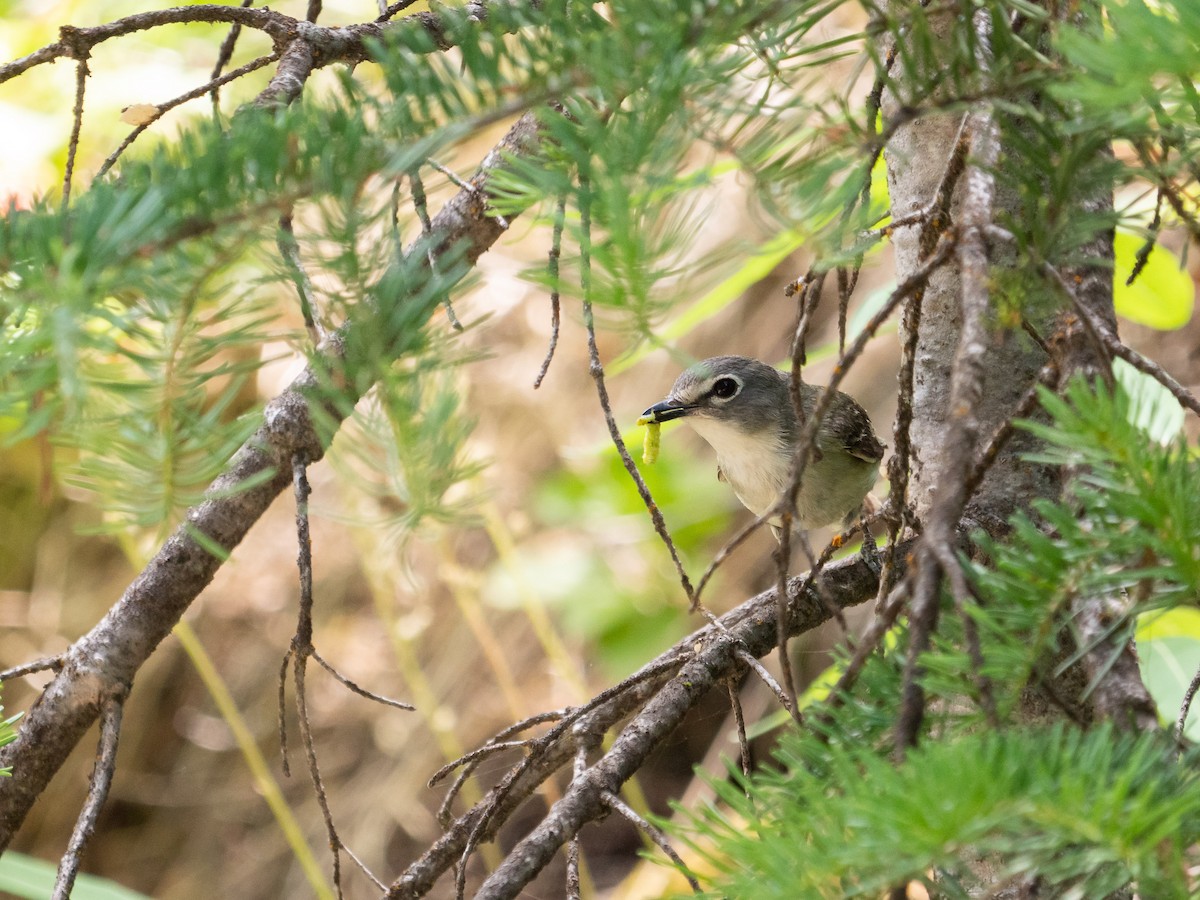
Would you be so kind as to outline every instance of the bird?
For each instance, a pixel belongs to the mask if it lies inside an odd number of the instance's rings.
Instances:
[[[719,480],[729,483],[740,502],[759,518],[771,511],[790,484],[793,461],[801,431],[791,399],[789,375],[761,361],[744,356],[726,355],[703,360],[681,373],[665,399],[647,408],[638,422],[655,424],[683,418],[716,452]],[[885,448],[876,435],[867,413],[851,396],[836,390],[817,432],[816,447],[819,452],[810,457],[797,493],[794,529],[807,531],[840,522],[848,525],[855,520],[876,480]],[[824,388],[803,383],[799,388],[805,416],[811,415]],[[770,521],[779,539],[778,517]]]

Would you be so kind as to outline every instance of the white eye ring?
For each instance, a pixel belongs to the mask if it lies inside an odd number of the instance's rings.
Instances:
[[[736,396],[741,390],[743,385],[740,379],[732,375],[722,375],[714,381],[709,393],[715,402],[726,402]]]

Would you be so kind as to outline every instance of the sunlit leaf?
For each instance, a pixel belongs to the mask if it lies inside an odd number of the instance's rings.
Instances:
[[[1114,301],[1117,313],[1131,321],[1161,330],[1172,330],[1182,327],[1190,320],[1195,303],[1195,285],[1187,271],[1181,267],[1179,260],[1169,251],[1158,244],[1151,250],[1146,264],[1132,285],[1126,284],[1134,266],[1136,257],[1144,242],[1139,236],[1118,230],[1115,240]]]

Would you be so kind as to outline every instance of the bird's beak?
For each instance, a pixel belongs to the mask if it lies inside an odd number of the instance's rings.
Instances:
[[[684,404],[677,400],[669,398],[654,405],[645,410],[639,420],[639,424],[652,423],[660,423],[686,416],[693,407]]]

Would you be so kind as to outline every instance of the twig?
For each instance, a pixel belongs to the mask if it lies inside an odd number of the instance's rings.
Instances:
[[[897,584],[882,603],[867,629],[860,639],[849,662],[830,693],[828,702],[836,707],[853,687],[867,659],[879,646],[883,638],[895,622],[904,606],[907,595],[907,585]]]
[[[224,75],[214,78],[207,83],[161,104],[156,104],[154,112],[144,121],[140,123],[125,137],[121,143],[104,161],[93,178],[93,183],[103,177],[115,164],[123,153],[140,135],[172,109],[211,91],[215,92],[219,87],[267,65],[279,59],[279,54],[271,53],[260,57]]]
[[[1126,286],[1131,286],[1144,269],[1156,244],[1161,222],[1162,206],[1164,198],[1164,190],[1160,185],[1156,192],[1156,201],[1152,220],[1148,228],[1149,236],[1137,252],[1134,265],[1126,281]]]
[[[682,662],[682,650],[678,646],[645,666],[619,684],[602,692],[585,705],[575,709],[563,717],[557,725],[531,745],[528,755],[509,771],[484,800],[477,805],[466,827],[466,834],[457,858],[459,871],[458,879],[462,878],[469,855],[487,832],[493,820],[516,789],[521,778],[556,747],[564,735],[573,733],[576,726],[586,715],[621,697],[630,695],[640,683],[654,680],[661,674],[679,667]],[[534,783],[523,793],[528,794],[554,771],[557,766],[549,766],[534,779]],[[394,895],[398,883],[393,885],[389,897]]]
[[[294,652],[294,647],[289,647],[282,660],[277,678],[277,711],[281,766],[282,773],[286,778],[291,776],[288,752],[288,743],[286,723],[286,684],[288,667]]]
[[[565,221],[566,195],[562,193],[557,201],[553,225],[551,247],[548,253],[547,269],[548,277],[551,287],[550,299],[551,309],[551,332],[547,352],[533,386],[535,390],[539,388],[547,373],[553,358],[559,338],[561,319],[561,303],[559,283],[561,244]]]
[[[419,169],[415,166],[409,173],[410,188],[414,207],[422,227],[422,236],[427,237],[431,227],[431,222],[428,211],[427,197]],[[451,325],[456,331],[462,331],[463,327],[456,314],[448,294],[442,295],[442,304]],[[432,245],[428,245],[427,256],[432,271],[436,274],[436,268]],[[468,186],[468,189],[474,191],[473,187]]]
[[[753,671],[772,692],[783,707],[798,724],[803,723],[795,697],[787,692],[770,674],[759,660],[743,648],[737,648],[734,655]]]
[[[1200,688],[1200,668],[1198,668],[1191,681],[1186,691],[1182,701],[1175,726],[1175,739],[1182,746],[1184,739],[1186,724],[1194,698]]]
[[[778,546],[776,555],[777,571],[777,598],[776,621],[780,667],[786,699],[784,705],[795,720],[799,723],[798,695],[787,645],[787,583],[793,523],[797,515],[797,501],[803,466],[794,458],[789,486],[779,504]],[[789,395],[797,431],[803,433],[807,414],[804,403],[801,370],[805,357],[808,330],[820,302],[826,272],[811,273],[804,278],[804,288],[800,293],[799,310],[791,348],[791,365],[789,383]],[[802,542],[812,565],[812,554],[807,542]]]
[[[611,439],[650,514],[655,530],[667,548],[692,611],[697,609],[698,599],[674,542],[666,526],[665,520],[650,491],[632,459],[625,444],[613,414],[597,345],[594,318],[590,297],[590,199],[586,180],[581,174],[580,197],[580,269],[583,298],[583,316],[587,334],[590,369]]]
[[[113,696],[105,702],[101,719],[101,728],[95,763],[90,780],[87,798],[74,827],[67,849],[59,864],[52,899],[57,900],[68,900],[82,860],[83,853],[94,831],[99,814],[107,798],[115,770],[115,762],[123,714],[124,696]]]
[[[473,763],[509,749],[517,749],[527,747],[530,741],[502,741],[500,742],[490,742],[453,760],[440,768],[429,778],[428,783],[430,787],[435,786],[451,772],[457,768],[469,763]]]
[[[380,23],[386,22],[393,17],[399,12],[415,4],[419,0],[403,0],[384,6],[384,0],[379,0],[380,8],[380,13],[375,22]]]
[[[325,660],[321,656],[314,647],[311,651],[310,655],[341,684],[360,696],[377,703],[406,711],[412,711],[416,708],[410,704],[380,695],[363,688],[342,674]]]
[[[972,468],[966,477],[964,489],[968,497],[972,496],[1014,432],[1016,420],[1028,417],[1038,405],[1038,386],[1046,386],[1054,384],[1058,380],[1059,368],[1057,362],[1051,359],[1039,372],[1035,382],[1021,399],[1011,415],[1006,418],[996,429],[976,459]]]
[[[310,777],[322,816],[332,857],[332,879],[337,898],[342,897],[340,852],[343,846],[335,826],[320,772],[320,768],[307,707],[306,676],[307,655],[297,652],[293,657],[293,676],[296,688],[296,699],[299,731]]]
[[[553,710],[533,715],[508,726],[490,738],[476,750],[446,764],[431,776],[427,783],[429,787],[434,787],[450,772],[463,765],[472,766],[479,759],[484,757],[479,753],[499,746],[514,734],[545,722],[562,720],[576,711],[568,708],[563,710]],[[506,746],[529,746],[532,742],[531,741],[507,742]]]
[[[219,80],[224,68],[232,58],[233,52],[241,32],[242,26],[238,23],[234,23],[223,40],[207,86],[211,93],[211,100],[214,117],[219,113]],[[240,7],[247,8],[252,4],[254,0],[241,0]]]
[[[65,166],[60,211],[65,214],[69,205],[74,167],[80,138],[86,83],[89,72],[86,50],[77,60],[76,73],[76,87],[72,128],[68,145],[68,152]]]
[[[64,662],[62,657],[46,657],[0,671],[0,683],[41,671],[48,670],[58,672],[62,670]]]
[[[450,807],[465,783],[478,765],[478,761],[472,761],[465,764],[448,790],[439,807],[437,818],[444,829],[448,829],[450,820]],[[489,739],[488,743],[494,743],[505,739],[518,732],[537,724],[562,719],[571,710],[556,710],[541,713],[527,718],[507,727]],[[431,788],[435,785],[434,777],[428,783]]]
[[[578,900],[581,896],[580,869],[580,861],[581,851],[579,834],[577,832],[571,839],[568,846],[566,879],[567,897],[571,900]],[[576,750],[574,761],[573,778],[578,779],[582,778],[586,768],[588,748],[584,743],[580,742]]]
[[[626,804],[612,791],[604,791],[601,796],[605,804],[645,833],[672,861],[680,873],[684,876],[695,893],[701,893],[701,887],[695,876],[671,846],[664,832],[646,820]]]
[[[752,763],[749,743],[746,730],[746,725],[737,682],[734,678],[730,677],[726,681],[727,688],[731,707],[735,721],[740,753],[740,763],[742,774],[748,777],[751,771]]]
[[[1173,395],[1180,405],[1200,415],[1200,401],[1161,367],[1153,361],[1146,358],[1106,331],[1101,336],[1112,353],[1143,373],[1155,379]]]
[[[386,891],[387,886],[353,851],[349,846],[342,844],[341,848],[378,889]]]
[[[551,809],[542,822],[515,846],[498,869],[491,874],[476,894],[476,900],[497,900],[514,897],[552,859],[562,845],[588,821],[603,815],[607,809],[598,798],[603,791],[614,792],[641,767],[646,757],[712,687],[736,671],[743,664],[737,655],[739,648],[757,656],[774,648],[777,638],[773,613],[775,602],[773,589],[720,619],[726,631],[708,629],[685,640],[695,648],[681,668],[626,725],[605,754],[587,770],[586,777],[574,780],[564,795]],[[861,560],[848,560],[826,570],[825,577],[830,594],[849,606],[853,594],[864,600],[874,595],[878,576]],[[794,632],[809,631],[830,618],[812,592],[802,596],[792,592],[801,585],[797,577],[788,586],[794,604],[789,616]],[[389,898],[416,896],[412,890],[397,891],[394,886]]]
[[[311,342],[314,347],[320,344],[325,337],[324,329],[316,315],[317,303],[312,283],[303,265],[293,226],[292,208],[290,207],[279,217],[279,227],[276,233],[277,247],[296,289],[305,326]]]
[[[322,780],[307,708],[306,677],[306,662],[313,653],[313,585],[312,552],[308,512],[308,501],[311,491],[306,472],[308,461],[303,453],[293,456],[293,482],[296,505],[296,526],[299,549],[297,561],[300,587],[299,612],[297,626],[291,645],[299,729],[310,776],[322,815],[333,860],[332,879],[338,898],[342,896],[340,873],[340,852],[342,845],[335,826]]]
[[[577,747],[564,739],[576,722],[590,734],[599,734],[636,713],[610,750],[579,785],[569,789],[570,822],[556,816],[554,822],[564,828],[545,840],[565,842],[574,830],[575,814],[585,812],[578,804],[585,795],[594,799],[593,788],[601,782],[615,792],[625,772],[632,774],[711,685],[742,673],[743,663],[733,654],[736,644],[756,656],[769,652],[776,644],[773,589],[756,596],[720,618],[720,628],[710,623],[682,640],[625,681],[601,693],[580,710],[573,710],[532,747],[528,756],[516,764],[479,804],[458,818],[435,843],[390,886],[388,900],[413,900],[428,894],[439,875],[463,859],[463,850],[495,835],[503,820],[558,767],[569,762]],[[788,591],[797,606],[789,618],[795,633],[809,631],[830,618],[815,596],[820,587],[847,606],[873,597],[878,576],[859,559],[846,559],[826,568],[820,583],[804,595],[797,593],[802,579],[792,579]],[[539,869],[561,843],[543,846],[521,864]],[[587,805],[587,816],[603,815],[603,807]],[[898,549],[901,562],[911,544],[905,543]]]
[[[1152,377],[1165,387],[1182,406],[1200,415],[1200,401],[1160,366],[1127,346],[1090,312],[1064,278],[1046,263],[1041,269],[1072,303],[1087,331],[1106,353],[1121,358],[1138,370]]]

